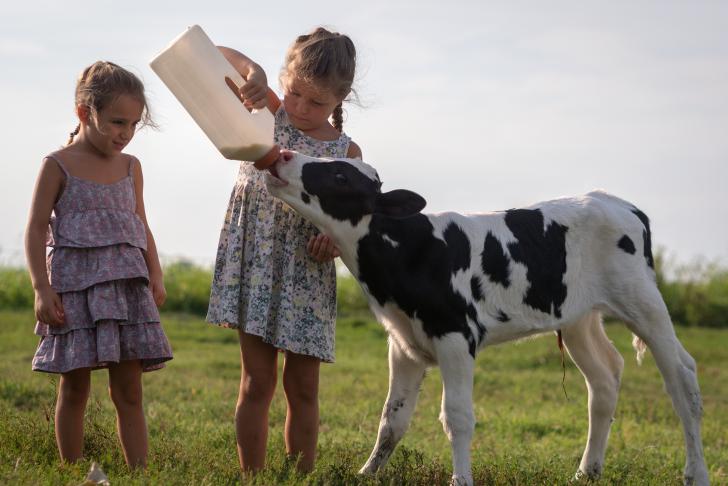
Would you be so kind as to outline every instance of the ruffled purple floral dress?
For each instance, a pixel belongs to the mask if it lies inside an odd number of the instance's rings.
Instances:
[[[136,203],[132,167],[136,160],[132,158],[128,176],[114,184],[102,184],[78,178],[70,174],[58,157],[52,154],[52,158],[66,174],[65,187],[54,207],[54,216],[50,221],[47,244],[52,249],[46,260],[51,287],[61,298],[65,315],[65,325],[58,327],[38,321],[34,330],[41,338],[32,363],[32,370],[56,373],[62,373],[81,368],[100,368],[126,360],[141,360],[144,372],[159,369],[172,357],[171,347],[161,326],[159,314],[148,285],[149,275],[142,251],[147,247],[145,226],[136,213]]]
[[[315,357],[325,362],[333,362],[335,358],[336,275],[333,261],[319,263],[308,254],[306,247],[311,236],[318,234],[317,228],[283,202],[268,193],[264,179],[264,171],[256,170],[251,163],[242,162],[236,184],[232,192],[220,237],[207,317],[208,322],[258,336],[276,348]],[[274,140],[281,147],[316,157],[346,157],[351,139],[343,133],[336,140],[323,141],[312,138],[295,128],[281,105],[275,115]]]

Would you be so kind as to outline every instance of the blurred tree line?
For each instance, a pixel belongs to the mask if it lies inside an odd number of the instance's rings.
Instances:
[[[728,328],[728,268],[713,262],[697,261],[687,264],[679,264],[666,258],[664,251],[658,251],[654,260],[658,285],[668,307],[671,317],[676,325]],[[213,269],[183,260],[179,260],[165,265],[165,284],[168,296],[162,311],[191,313],[200,316],[206,315]],[[0,266],[0,309],[28,309],[33,307],[34,296],[27,270],[16,266]],[[347,272],[341,271],[338,280],[338,309],[340,316],[368,312],[368,305],[357,282]]]

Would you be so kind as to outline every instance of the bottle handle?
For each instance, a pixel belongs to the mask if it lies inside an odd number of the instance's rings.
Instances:
[[[229,76],[225,76],[225,82],[230,89],[238,100],[244,105],[244,101],[240,92],[240,88]],[[247,111],[251,112],[252,110],[245,107]]]
[[[240,92],[240,87],[228,76],[224,76],[225,82],[229,88],[233,93],[237,99],[241,102],[247,111],[253,115],[257,115],[259,113],[271,113],[267,108],[259,109],[249,109],[246,105],[245,107],[244,101]],[[241,75],[239,80],[244,81]]]

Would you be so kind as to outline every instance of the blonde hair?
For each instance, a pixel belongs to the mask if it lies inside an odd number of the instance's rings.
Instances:
[[[348,36],[335,32],[331,32],[321,26],[312,32],[297,37],[286,53],[285,61],[280,78],[283,84],[290,76],[315,85],[331,91],[335,96],[348,101],[351,94],[356,99],[356,92],[352,89],[356,65],[356,50],[352,41]],[[338,131],[342,131],[343,125],[343,111],[342,104],[338,103],[332,114],[333,124]]]
[[[111,62],[105,61],[97,61],[83,70],[78,79],[75,91],[75,106],[84,105],[89,109],[90,116],[96,118],[99,112],[110,105],[121,95],[127,94],[133,96],[141,102],[143,107],[141,126],[156,126],[151,117],[144,92],[144,87],[139,78],[129,71]],[[72,133],[71,131],[67,144],[71,143],[80,130],[80,122]]]

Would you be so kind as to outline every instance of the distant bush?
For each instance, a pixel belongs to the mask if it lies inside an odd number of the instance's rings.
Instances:
[[[675,324],[689,326],[728,327],[728,269],[715,263],[695,262],[681,266],[667,260],[663,251],[657,251],[655,257],[657,282]],[[179,260],[165,265],[164,271],[168,300],[161,310],[190,313],[200,316],[206,315],[213,269],[184,260]],[[0,265],[0,309],[20,309],[33,307],[34,296],[26,268]],[[349,316],[369,312],[367,302],[359,285],[348,273],[342,272],[338,278],[337,286],[338,292],[337,308],[339,316]]]
[[[0,309],[17,309],[32,308],[34,304],[34,294],[28,272],[24,267],[20,267],[0,266]]]
[[[344,317],[369,312],[368,302],[358,282],[350,275],[339,275],[337,282],[337,315]]]
[[[198,315],[205,315],[207,308],[212,277],[212,270],[184,261],[178,261],[165,266],[164,271],[167,294],[167,300],[162,309],[167,311],[186,312]],[[17,309],[32,308],[34,304],[34,294],[27,269],[22,267],[12,267],[0,266],[0,309]]]
[[[728,327],[728,269],[722,267],[715,263],[696,262],[686,265],[668,264],[663,253],[658,252],[655,259],[658,285],[674,323],[688,326],[721,327]],[[669,278],[666,273],[670,274]]]
[[[165,311],[184,312],[202,316],[206,315],[209,299],[212,276],[212,269],[195,264],[185,260],[179,260],[164,266],[164,280],[167,293],[167,299],[161,310]]]

